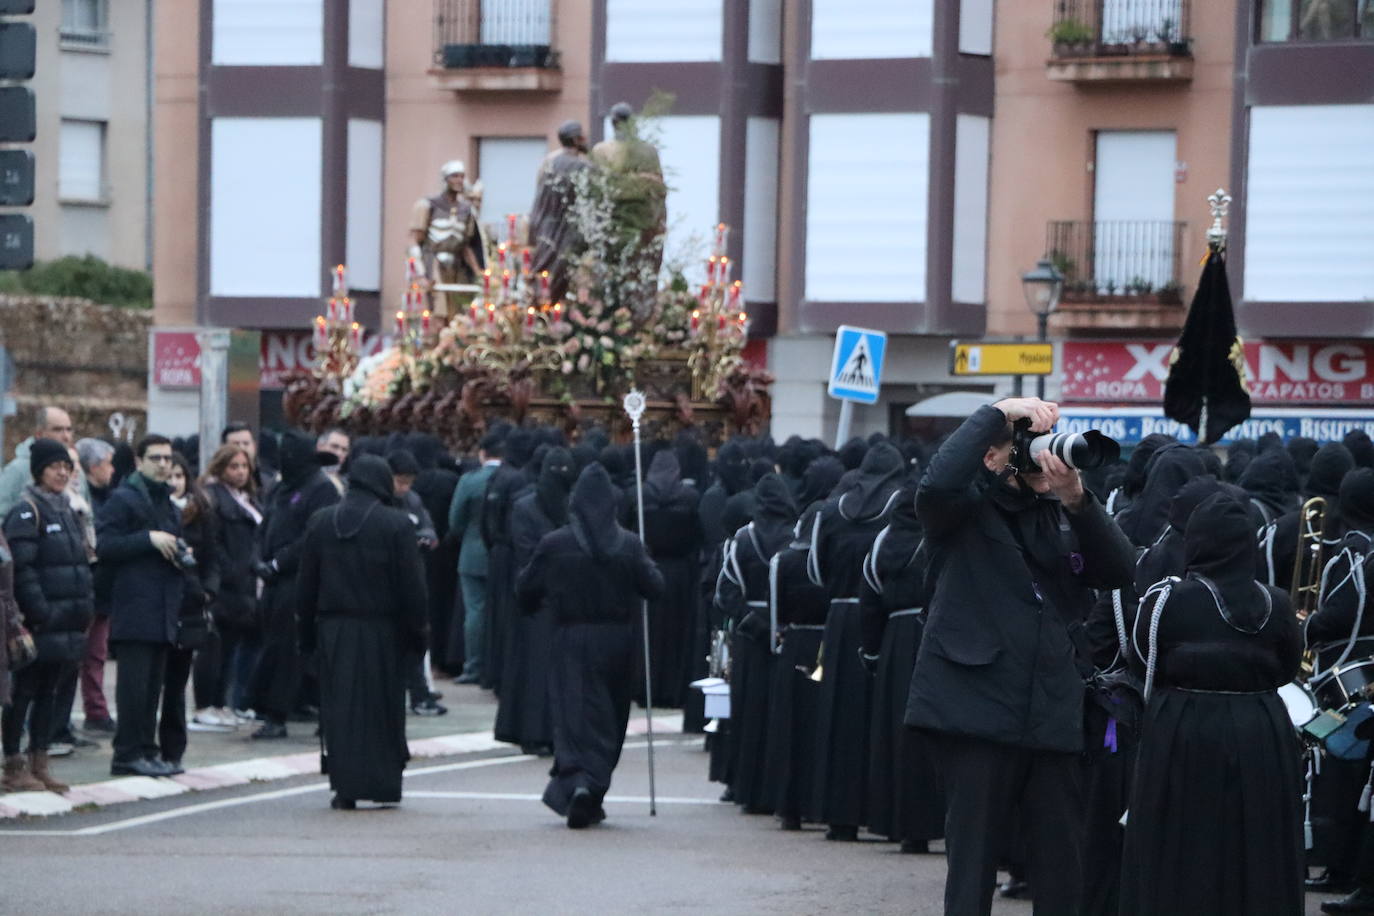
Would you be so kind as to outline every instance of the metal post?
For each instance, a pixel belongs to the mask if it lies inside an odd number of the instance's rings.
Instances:
[[[1049,313],[1037,313],[1038,337],[1038,342],[1047,342],[1048,323]],[[1045,375],[1041,374],[1036,377],[1036,389],[1037,397],[1043,400],[1045,396]]]
[[[652,694],[649,619],[647,601],[641,601],[641,612],[645,681],[645,707],[649,770],[650,816],[656,816],[656,799]],[[641,544],[645,544],[645,529],[643,495],[643,481],[640,432],[640,420],[646,406],[645,397],[638,391],[633,389],[624,397],[624,407],[632,422],[634,447],[638,529]]]
[[[854,408],[854,403],[847,399],[843,399],[841,404],[836,433],[835,447],[837,451],[850,438]]]
[[[220,434],[227,422],[228,398],[228,359],[231,337],[228,329],[204,329],[197,333],[201,356],[201,398],[199,420],[199,460],[201,469],[206,468],[219,444]]]

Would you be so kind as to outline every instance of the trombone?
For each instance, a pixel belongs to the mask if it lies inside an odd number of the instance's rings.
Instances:
[[[1320,595],[1325,543],[1323,535],[1327,501],[1321,497],[1312,497],[1301,506],[1298,521],[1298,540],[1290,589],[1290,597],[1295,614],[1299,620],[1304,620],[1317,609]],[[1308,647],[1303,654],[1300,678],[1305,681],[1311,678],[1315,669],[1315,651]]]

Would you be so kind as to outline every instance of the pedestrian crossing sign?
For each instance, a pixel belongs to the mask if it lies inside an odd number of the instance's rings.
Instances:
[[[837,330],[835,346],[827,391],[834,398],[868,404],[877,403],[887,339],[883,332],[841,325]]]

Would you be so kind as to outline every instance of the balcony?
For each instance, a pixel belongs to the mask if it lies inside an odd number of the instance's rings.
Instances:
[[[1180,328],[1184,320],[1182,262],[1186,223],[1168,221],[1053,221],[1047,225],[1046,256],[1065,277],[1061,300],[1052,320],[1063,330],[1124,331],[1142,329],[1155,330]]]
[[[558,54],[551,44],[555,33],[557,0],[434,0],[434,66],[430,71],[431,82],[438,88],[458,92],[553,92],[561,89],[562,77]]]
[[[1048,33],[1053,47],[1047,65],[1047,78],[1083,84],[1121,82],[1180,82],[1192,79],[1193,63],[1189,33],[1189,0],[1056,0],[1054,21]]]

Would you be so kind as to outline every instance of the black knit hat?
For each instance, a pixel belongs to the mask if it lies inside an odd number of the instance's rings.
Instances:
[[[44,469],[51,464],[58,462],[66,462],[69,466],[73,464],[69,451],[62,443],[51,439],[40,438],[33,441],[30,450],[30,462],[31,474],[35,482],[40,480]]]

